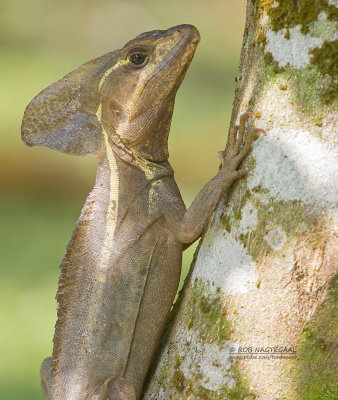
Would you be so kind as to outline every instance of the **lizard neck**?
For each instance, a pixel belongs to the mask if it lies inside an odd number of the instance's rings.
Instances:
[[[108,135],[104,129],[105,145],[106,155],[108,159],[111,150],[115,156],[122,160],[127,164],[129,164],[141,170],[148,176],[150,171],[157,171],[158,173],[168,175],[168,170],[170,170],[170,174],[173,174],[173,170],[167,160],[168,156],[167,150],[166,155],[162,161],[151,161],[137,154],[130,149],[127,144],[123,142],[118,134],[113,131]],[[149,131],[149,138],[154,134]],[[162,139],[167,142],[167,139]]]

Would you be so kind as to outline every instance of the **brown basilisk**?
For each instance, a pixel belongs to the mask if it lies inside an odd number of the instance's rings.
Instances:
[[[55,329],[53,356],[44,361],[41,368],[42,384],[45,399],[62,400],[139,399],[146,374],[160,338],[179,283],[183,247],[199,237],[222,195],[234,181],[246,172],[237,169],[249,149],[257,130],[251,130],[244,141],[245,122],[251,114],[247,113],[242,116],[239,125],[231,130],[226,152],[220,152],[222,165],[218,173],[200,192],[187,211],[173,176],[173,171],[168,161],[168,137],[176,93],[192,59],[200,37],[197,29],[189,25],[180,25],[164,31],[154,31],[141,34],[122,48],[88,62],[45,89],[33,99],[26,109],[22,126],[22,139],[28,146],[40,145],[71,154],[96,156],[99,162],[95,186],[87,199],[61,265],[61,273],[57,295],[58,317]]]

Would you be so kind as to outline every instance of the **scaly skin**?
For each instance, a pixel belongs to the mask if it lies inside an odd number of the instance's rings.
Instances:
[[[239,126],[231,129],[227,151],[220,153],[222,165],[218,173],[200,192],[187,211],[173,176],[173,171],[168,161],[167,142],[175,96],[193,56],[199,40],[199,34],[194,26],[182,25],[163,31],[147,32],[126,44],[123,48],[87,63],[43,91],[27,106],[22,125],[22,137],[27,145],[42,145],[71,154],[96,156],[99,162],[95,186],[87,199],[61,265],[61,273],[57,295],[58,317],[55,330],[53,356],[44,361],[41,368],[42,386],[45,400],[139,400],[145,377],[157,346],[178,287],[183,247],[199,237],[222,195],[236,179],[246,174],[238,166],[249,150],[258,130],[250,130],[243,145],[246,120],[252,115],[248,112],[241,117]],[[133,63],[134,53],[141,62]]]

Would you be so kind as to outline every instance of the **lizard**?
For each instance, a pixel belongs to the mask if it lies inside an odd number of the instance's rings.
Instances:
[[[168,138],[176,93],[186,73],[200,39],[199,31],[193,25],[179,25],[168,29],[142,33],[119,49],[87,62],[38,94],[27,106],[23,117],[21,133],[23,142],[29,146],[44,146],[69,154],[94,156],[99,160],[95,184],[85,203],[61,264],[61,271],[56,299],[58,304],[52,356],[44,360],[41,367],[41,384],[45,400],[136,400],[140,398],[143,384],[163,330],[179,284],[183,249],[200,237],[222,196],[235,180],[245,175],[246,171],[238,169],[259,130],[254,128],[246,131],[246,122],[252,113],[242,114],[239,125],[230,129],[226,150],[219,153],[221,164],[219,171],[201,190],[187,210],[183,201],[168,160]]]

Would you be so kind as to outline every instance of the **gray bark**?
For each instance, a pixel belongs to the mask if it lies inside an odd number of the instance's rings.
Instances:
[[[184,287],[175,306],[144,394],[144,400],[181,399],[338,399],[334,352],[337,347],[337,291],[336,287],[337,249],[337,188],[338,166],[336,129],[337,121],[337,104],[334,98],[337,42],[334,32],[336,27],[337,1],[267,1],[249,0],[231,125],[238,122],[239,114],[253,110],[259,118],[255,124],[267,132],[258,138],[244,164],[252,174],[246,179],[241,179],[223,199],[204,235]]]

